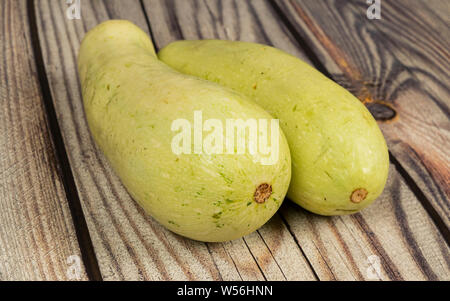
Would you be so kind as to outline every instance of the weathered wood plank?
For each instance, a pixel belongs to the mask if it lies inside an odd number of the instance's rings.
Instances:
[[[96,252],[103,278],[107,280],[129,279],[222,280],[244,280],[283,279],[311,280],[315,279],[314,275],[302,254],[293,237],[279,218],[275,218],[257,234],[252,235],[246,240],[239,240],[222,244],[206,244],[193,241],[172,234],[143,212],[127,193],[92,140],[85,120],[76,69],[76,57],[80,42],[85,32],[102,21],[112,18],[129,19],[145,30],[148,27],[139,1],[97,1],[82,2],[82,13],[81,20],[68,20],[65,16],[66,5],[60,1],[36,1],[36,6],[41,43],[48,76],[59,121],[86,218]],[[283,275],[284,268],[291,271],[289,275]],[[166,23],[158,25],[166,28]]]
[[[368,272],[370,267],[369,257],[375,255],[380,259],[380,279],[387,280],[425,280],[450,279],[449,265],[450,259],[448,247],[438,231],[418,201],[392,166],[386,189],[377,203],[357,214],[352,216],[329,218],[318,217],[304,211],[294,205],[283,207],[283,214],[303,249],[318,274],[325,273],[331,273],[332,279],[370,279]]]
[[[320,279],[337,279],[341,280],[370,279],[373,273],[367,273],[370,266],[369,257],[373,255],[380,259],[378,279],[449,279],[449,249],[431,220],[420,203],[406,185],[396,169],[392,166],[389,181],[384,193],[373,206],[353,216],[326,218],[310,214],[295,205],[287,203],[283,206],[280,216],[287,221],[288,226]],[[213,1],[185,0],[144,0],[144,5],[152,28],[155,41],[159,48],[176,39],[212,39],[216,38],[257,42],[273,45],[306,60],[302,47],[280,20],[268,1],[247,1],[217,0]],[[284,275],[290,274],[283,266]],[[252,254],[259,254],[255,249]],[[255,256],[258,262],[260,256]]]
[[[391,152],[422,190],[445,226],[450,228],[450,122],[448,74],[450,73],[450,40],[448,30],[450,7],[446,1],[433,0],[429,1],[382,1],[382,20],[369,20],[366,16],[368,5],[363,1],[294,1],[275,1],[292,24],[295,31],[305,39],[310,47],[317,53],[320,61],[338,82],[347,87],[371,108],[374,115],[380,117],[380,126],[387,139]],[[387,117],[388,121],[381,120]]]
[[[71,255],[81,256],[60,174],[39,85],[32,47],[25,1],[4,0],[0,2],[0,80],[0,247],[0,280],[68,280],[67,272],[72,262],[68,260]],[[88,280],[83,265],[80,259],[80,280]]]

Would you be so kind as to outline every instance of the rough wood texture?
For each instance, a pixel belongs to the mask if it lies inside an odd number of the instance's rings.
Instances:
[[[65,194],[59,173],[54,147],[52,143],[36,72],[36,67],[32,48],[25,1],[5,0],[0,2],[0,79],[0,245],[0,280],[68,280],[67,271],[72,263],[67,261],[70,256],[75,255],[81,257]],[[79,280],[87,280],[82,262]]]
[[[391,167],[390,178],[385,192],[373,206],[354,216],[323,218],[306,212],[297,206],[287,203],[282,207],[281,215],[298,241],[301,248],[320,279],[337,279],[341,280],[370,279],[372,275],[367,272],[370,267],[369,256],[376,255],[380,260],[380,268],[378,278],[399,280],[450,279],[450,260],[448,246],[420,203],[406,185],[396,169]],[[144,0],[144,5],[149,19],[155,41],[159,49],[175,39],[211,39],[216,38],[259,42],[273,45],[304,59],[307,58],[299,43],[283,24],[269,3],[265,1],[197,0]],[[395,89],[395,81],[391,87]],[[364,60],[371,60],[365,56]]]
[[[134,279],[217,280],[315,280],[314,275],[295,240],[281,219],[277,216],[259,231],[243,239],[223,244],[206,244],[188,240],[173,234],[165,229],[143,212],[127,193],[92,140],[85,120],[76,69],[76,58],[80,42],[85,32],[100,22],[112,18],[124,18],[132,21],[142,28],[148,31],[146,20],[139,1],[82,1],[82,20],[68,20],[65,16],[66,4],[62,1],[35,1],[40,32],[40,39],[54,103],[80,197],[99,263],[103,278],[107,280]]]
[[[388,119],[380,124],[392,153],[424,193],[447,230],[450,226],[450,122],[448,74],[450,73],[450,41],[448,30],[450,7],[447,1],[433,0],[421,1],[382,1],[382,20],[370,20],[365,16],[369,6],[363,1],[310,1],[278,0],[276,2],[293,26],[296,33],[304,38],[334,79],[347,88],[364,101],[380,121]]]

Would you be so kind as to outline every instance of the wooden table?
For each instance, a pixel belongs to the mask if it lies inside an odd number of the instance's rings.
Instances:
[[[364,0],[111,0],[81,0],[81,19],[68,19],[66,12],[69,7],[65,0],[0,0],[0,280],[68,279],[139,280],[431,280],[450,280],[449,228],[450,224],[450,124],[449,119],[450,29],[450,2],[441,0],[382,0],[382,20],[369,20],[366,15],[369,4]],[[355,215],[329,218],[314,215],[287,201],[271,221],[258,231],[242,239],[225,243],[200,243],[174,235],[144,213],[129,196],[92,140],[84,116],[76,67],[76,59],[80,41],[88,30],[102,21],[114,18],[131,20],[152,35],[156,47],[160,48],[177,39],[200,39],[215,38],[258,42],[276,46],[305,60],[348,89],[365,102],[378,121],[387,139],[391,155],[390,177],[384,193],[375,204]]]

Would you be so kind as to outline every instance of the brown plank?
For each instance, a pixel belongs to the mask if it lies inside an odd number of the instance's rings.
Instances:
[[[32,47],[25,1],[4,0],[0,2],[0,73],[0,240],[0,280],[66,280],[70,278],[67,274],[68,270],[73,264],[69,257],[74,255],[80,258],[79,280],[87,280],[80,252],[60,174],[39,85]]]
[[[345,280],[370,279],[372,274],[366,272],[370,269],[369,257],[375,255],[380,261],[379,278],[384,280],[415,279],[449,279],[449,250],[429,216],[415,196],[409,189],[396,169],[392,165],[388,184],[384,193],[375,204],[361,213],[353,216],[326,218],[308,213],[299,207],[287,202],[281,210],[280,219],[286,220],[288,228],[298,241],[302,251],[306,256],[320,279],[326,280],[333,279]],[[156,44],[160,48],[177,39],[212,39],[216,38],[257,42],[273,45],[303,59],[307,57],[298,40],[280,20],[278,15],[268,1],[246,1],[144,0],[144,5],[149,18]],[[259,261],[263,260],[254,249],[255,258]],[[283,267],[283,273],[287,276],[291,272]]]
[[[347,87],[370,107],[375,116],[379,118],[381,127],[387,139],[391,152],[422,190],[431,206],[431,210],[437,213],[440,222],[448,229],[450,225],[450,122],[448,74],[450,73],[450,38],[448,34],[450,7],[447,1],[434,0],[428,1],[382,1],[382,20],[369,20],[366,16],[367,4],[363,1],[292,1],[276,1],[292,25],[296,33],[303,37],[335,80]]]
[[[130,197],[92,140],[85,120],[76,69],[76,58],[80,42],[85,32],[102,21],[114,18],[129,19],[145,30],[147,24],[139,1],[96,1],[82,2],[82,11],[81,20],[68,20],[65,16],[66,6],[64,2],[36,1],[36,6],[41,45],[52,95],[80,197],[99,263],[103,278],[107,280],[133,279],[160,280],[166,279],[181,280],[246,280],[283,279],[311,280],[315,279],[314,275],[284,223],[277,217],[259,232],[268,234],[255,234],[247,240],[239,240],[222,244],[206,244],[185,239],[169,232],[145,214]],[[290,275],[283,275],[283,269],[292,269]],[[167,23],[159,26],[166,27]]]

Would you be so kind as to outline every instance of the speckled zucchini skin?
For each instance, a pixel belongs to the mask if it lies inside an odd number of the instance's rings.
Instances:
[[[174,134],[171,130],[171,124],[176,119],[185,118],[193,123],[194,111],[202,110],[204,119],[211,118],[225,120],[229,118],[254,119],[273,119],[268,113],[241,94],[213,83],[178,73],[158,60],[149,37],[140,29],[128,21],[113,20],[103,23],[91,30],[84,39],[79,52],[78,65],[86,116],[92,135],[131,195],[147,212],[168,229],[179,234],[196,240],[214,242],[236,239],[254,231],[267,222],[279,208],[287,192],[291,174],[290,152],[284,135],[280,136],[279,161],[273,165],[263,165],[254,162],[254,157],[247,152],[241,155],[184,155],[175,155],[170,147]],[[271,193],[262,204],[255,202],[255,190],[263,184],[270,185]]]
[[[301,60],[275,48],[253,43],[210,40],[206,41],[181,41],[172,43],[160,51],[159,58],[168,65],[181,72],[219,83],[252,98],[258,104],[275,117],[280,119],[280,124],[288,140],[293,163],[292,180],[288,194],[289,198],[308,210],[323,215],[335,215],[352,214],[369,205],[382,193],[387,179],[389,164],[389,157],[385,140],[376,122],[364,105],[349,92]]]

